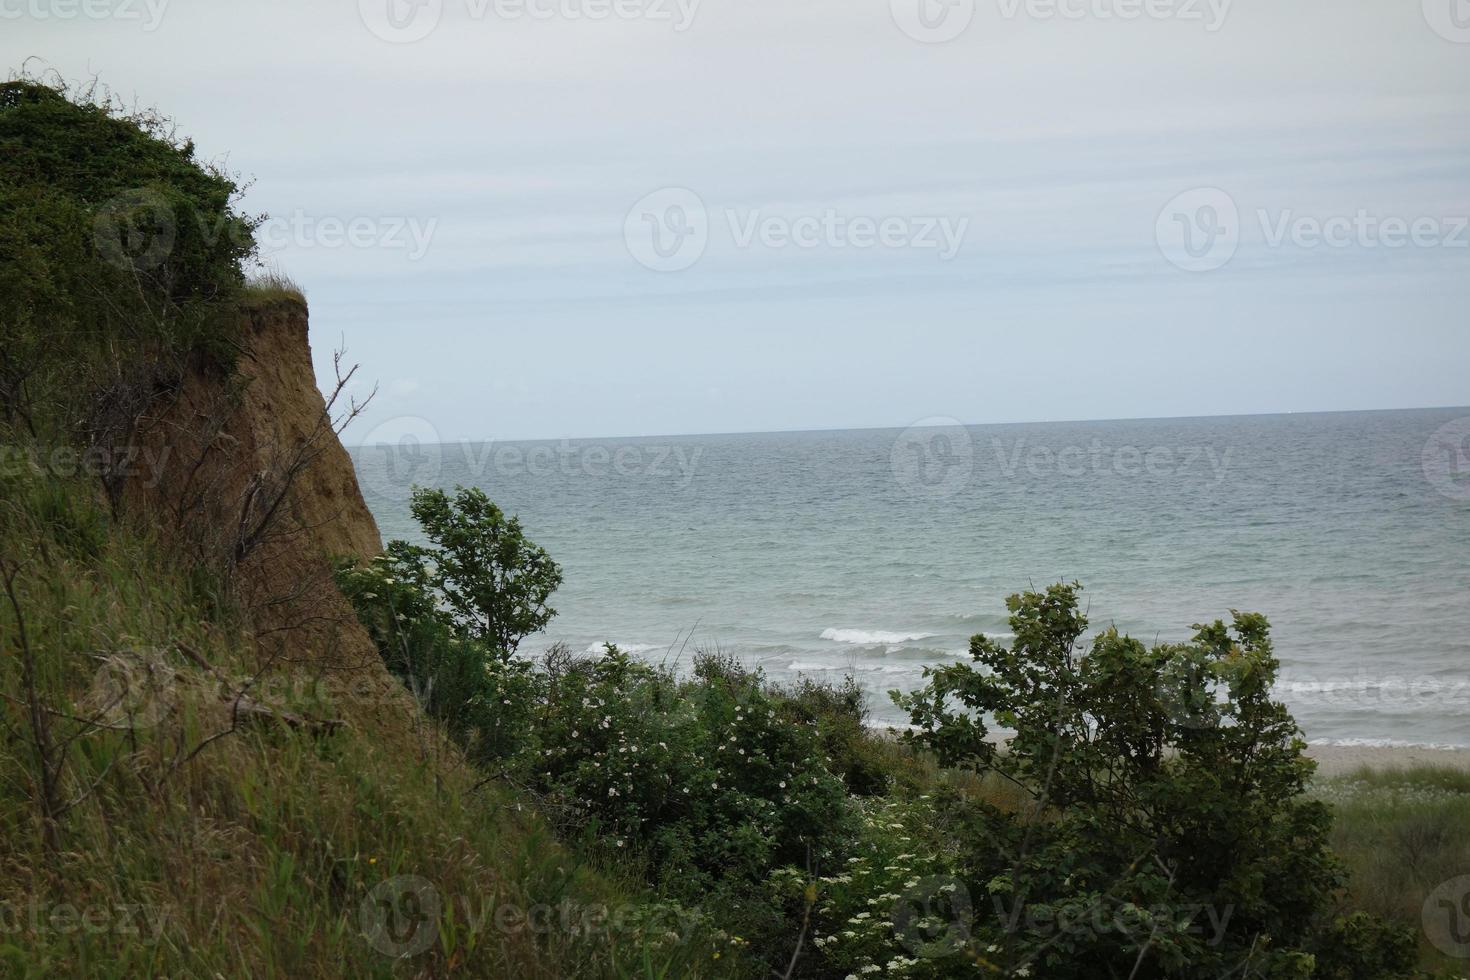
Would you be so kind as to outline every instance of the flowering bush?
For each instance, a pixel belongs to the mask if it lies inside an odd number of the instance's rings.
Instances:
[[[579,808],[615,833],[618,845],[638,846],[655,865],[686,880],[725,877],[759,880],[780,862],[800,862],[840,840],[852,814],[843,782],[828,770],[814,726],[790,722],[760,676],[719,657],[700,657],[692,678],[681,681],[669,671],[635,662],[611,645],[604,657],[565,664],[537,674],[542,690],[536,711],[539,754],[533,765],[534,784],[552,798]]]

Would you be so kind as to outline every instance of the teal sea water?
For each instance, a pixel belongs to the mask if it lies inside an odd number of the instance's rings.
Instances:
[[[851,671],[870,692],[875,721],[901,722],[885,692],[919,685],[923,666],[962,658],[972,634],[1007,635],[1004,596],[1031,585],[1081,580],[1095,629],[1111,624],[1148,641],[1187,638],[1191,624],[1250,609],[1270,617],[1283,672],[1278,690],[1314,742],[1470,746],[1470,408],[1382,412],[973,426],[930,420],[917,428],[519,443],[436,444],[428,421],[404,418],[376,429],[353,454],[366,496],[385,538],[417,536],[406,502],[412,484],[481,486],[563,565],[566,577],[548,633],[527,640],[528,651],[559,642],[594,652],[608,640],[651,660],[687,663],[696,649],[718,647],[782,680],[800,674],[836,678]]]

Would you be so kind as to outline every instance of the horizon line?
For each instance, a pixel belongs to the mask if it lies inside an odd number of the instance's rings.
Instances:
[[[684,439],[726,436],[792,435],[863,432],[904,431],[911,428],[944,428],[943,424],[919,426],[918,422],[944,417],[928,416],[908,425],[855,426],[752,430],[727,430],[707,432],[659,433],[640,435],[572,436],[460,439],[428,443],[433,445],[519,443],[584,442],[619,440]],[[1269,418],[1301,416],[1393,413],[1399,412],[1460,411],[1470,412],[1470,405],[1440,405],[1387,408],[1308,410],[1276,412],[1239,412],[1196,415],[1014,420],[1010,421],[970,422],[953,419],[966,429],[1018,425],[1049,425],[1136,422],[1190,421],[1206,419]],[[361,442],[343,443],[349,449],[364,448],[375,444]]]

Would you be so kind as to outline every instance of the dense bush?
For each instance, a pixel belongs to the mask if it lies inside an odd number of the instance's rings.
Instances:
[[[88,91],[73,92],[23,79],[0,83],[0,256],[0,421],[87,445],[115,440],[155,385],[169,383],[183,358],[202,356],[230,364],[235,343],[233,305],[244,284],[244,265],[254,254],[256,221],[233,207],[239,187],[222,169],[197,159],[193,143],[177,138],[169,122],[153,113],[127,110]]]
[[[1012,811],[958,795],[946,802],[962,831],[953,835],[964,884],[973,896],[992,896],[1005,914],[977,916],[964,956],[982,949],[1003,969],[1054,977],[1136,976],[1216,977],[1233,973],[1267,977],[1340,976],[1317,968],[1345,955],[1333,909],[1344,875],[1325,844],[1332,820],[1328,807],[1303,795],[1312,767],[1293,719],[1270,695],[1277,668],[1263,616],[1236,613],[1232,627],[1220,622],[1198,627],[1192,642],[1148,647],[1110,627],[1084,646],[1086,619],[1078,610],[1078,586],[1059,585],[1008,599],[1015,640],[1009,649],[982,635],[971,640],[973,662],[931,669],[927,689],[897,700],[911,711],[915,744],[935,753],[942,765],[993,774],[1024,790],[1027,805]],[[1402,977],[1412,973],[1412,959],[1401,937],[1358,929],[1353,977]],[[991,735],[991,723],[1014,730],[1005,749]]]

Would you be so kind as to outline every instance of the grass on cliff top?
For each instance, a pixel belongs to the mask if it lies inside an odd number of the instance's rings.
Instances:
[[[303,288],[287,275],[277,270],[269,270],[247,280],[242,299],[243,305],[247,308],[258,308],[284,302],[296,303],[303,305],[307,302]]]
[[[216,683],[178,650],[189,647],[232,683],[254,672],[254,649],[209,581],[180,573],[146,535],[111,524],[87,485],[14,465],[0,469],[0,554],[13,578],[14,604],[0,590],[0,881],[0,976],[253,976],[259,977],[396,976],[710,976],[725,966],[708,934],[667,913],[616,867],[574,857],[504,788],[480,787],[432,728],[395,734],[346,728],[324,736],[267,720],[211,740],[231,725]],[[49,848],[38,815],[39,771],[24,671],[29,654],[60,771],[57,798],[69,807]],[[313,719],[344,713],[302,677],[256,688],[261,700]],[[411,967],[394,954],[413,952]]]

